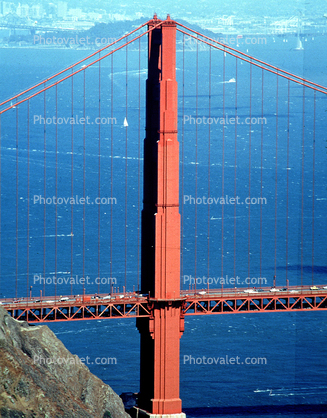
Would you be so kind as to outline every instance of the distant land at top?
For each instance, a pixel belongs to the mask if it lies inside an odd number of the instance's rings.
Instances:
[[[138,17],[149,15],[156,13],[162,17],[169,12],[175,19],[180,18],[191,17],[201,19],[209,19],[224,15],[233,15],[236,17],[242,17],[249,16],[256,17],[260,16],[273,17],[289,16],[296,15],[300,13],[308,16],[317,16],[327,12],[327,5],[325,0],[290,0],[286,1],[274,0],[268,0],[260,2],[256,0],[229,0],[228,2],[220,0],[179,0],[181,1],[167,0],[164,2],[157,0],[122,0],[118,2],[113,0],[70,0],[69,2],[58,0],[51,2],[44,0],[12,0],[5,2],[0,2],[14,5],[16,6],[25,4],[31,6],[39,4],[45,9],[65,8],[64,3],[68,4],[68,8],[76,8],[87,11],[98,9],[105,11],[109,14],[120,14],[133,19],[138,15]]]
[[[174,19],[187,21],[204,29],[209,29],[215,33],[233,34],[243,32],[243,33],[286,34],[297,32],[312,32],[312,29],[323,33],[327,32],[327,2],[323,0],[291,0],[282,2],[278,0],[270,0],[262,2],[255,0],[231,0],[227,2],[219,0],[177,1],[168,0],[165,2],[144,0],[123,0],[119,2],[111,0],[72,0],[68,2],[63,0],[56,0],[50,3],[43,0],[13,0],[9,1],[0,1],[0,39],[9,35],[2,32],[10,30],[10,34],[20,26],[42,28],[53,28],[62,31],[66,29],[70,31],[76,30],[81,31],[89,29],[97,24],[118,23],[123,26],[125,21],[132,22],[139,20],[143,22],[150,18],[156,13],[160,19],[165,19],[168,13]]]
[[[134,20],[116,21],[107,23],[103,22],[97,22],[86,28],[81,27],[77,28],[61,28],[57,26],[47,26],[43,32],[42,25],[33,30],[33,26],[23,29],[9,29],[0,31],[0,47],[30,47],[53,48],[93,49],[99,49],[117,40],[128,33],[132,30],[140,26],[153,17],[148,16]],[[263,23],[257,24],[240,21],[236,23],[230,28],[223,28],[213,25],[208,25],[201,26],[201,22],[198,23],[182,19],[175,19],[180,23],[217,41],[233,46],[237,45],[235,40],[240,37],[257,36],[256,43],[267,42],[268,37],[285,36],[292,35],[299,38],[309,35],[323,34],[327,34],[327,27],[321,24],[317,21],[313,21],[306,25],[301,24],[298,20],[288,27],[284,26],[269,27]],[[192,49],[192,42],[187,42],[185,46]],[[145,44],[148,40],[144,38],[140,41]],[[235,43],[229,43],[232,37]]]
[[[16,33],[2,38],[2,46],[17,46],[18,43],[21,46],[59,47],[92,49],[106,46],[100,42],[104,40],[108,43],[113,42],[132,30],[140,26],[150,18],[142,18],[132,21],[127,21],[107,23],[97,23],[89,29],[80,31],[68,30],[57,31],[42,33],[24,33]],[[208,37],[217,38],[217,34],[209,30],[204,29],[199,26],[180,19],[180,23],[202,33]],[[147,42],[147,37],[141,41]],[[0,45],[1,47],[1,38]]]

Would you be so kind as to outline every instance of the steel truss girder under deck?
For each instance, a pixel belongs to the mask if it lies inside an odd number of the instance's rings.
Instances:
[[[90,295],[74,300],[66,301],[45,299],[40,301],[34,298],[16,301],[8,298],[2,305],[13,318],[33,323],[61,321],[103,319],[114,318],[133,318],[152,317],[155,308],[162,300],[144,295],[140,296],[133,295],[127,294],[107,300],[102,297],[91,299]],[[283,292],[282,294],[272,293],[268,291],[252,294],[246,294],[240,291],[233,293],[231,289],[223,292],[212,290],[205,294],[193,293],[181,294],[176,298],[172,298],[170,302],[181,306],[181,316],[190,315],[224,314],[241,313],[270,312],[305,311],[322,311],[327,310],[327,289],[311,290],[298,288],[297,293],[293,290]]]
[[[184,315],[226,314],[239,313],[274,312],[320,310],[327,310],[327,292],[316,294],[311,293],[274,295],[262,294],[238,296],[214,296],[214,295],[199,297],[186,298],[183,305],[183,311]]]
[[[84,302],[78,303],[69,303],[59,302],[50,306],[45,303],[12,304],[4,305],[4,307],[10,314],[14,318],[18,320],[24,320],[30,323],[37,323],[57,321],[86,320],[113,318],[125,318],[150,317],[150,311],[148,301],[130,300],[125,301],[123,300],[118,302],[94,302],[88,303]]]

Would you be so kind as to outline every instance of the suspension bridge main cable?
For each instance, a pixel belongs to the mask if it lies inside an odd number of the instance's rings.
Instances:
[[[157,28],[162,25],[165,21],[162,21],[157,24],[153,26],[146,31],[127,42],[119,46],[113,50],[99,58],[86,65],[83,65],[80,69],[75,71],[59,80],[25,98],[20,100],[6,108],[0,111],[0,114],[4,113],[14,107],[38,95],[46,90],[50,89],[56,85],[61,83],[66,80],[72,77],[80,72],[85,70],[98,62],[113,54],[117,51],[123,48],[149,33]],[[1,106],[17,97],[19,97],[23,94],[34,89],[35,88],[48,81],[48,79],[40,83],[9,99],[1,103],[0,102],[0,106]],[[86,57],[86,58],[54,75],[49,80],[54,78],[59,75],[65,72],[73,67],[89,58],[90,57]],[[90,55],[91,57],[99,52],[98,51]],[[122,39],[126,37],[131,34],[129,34],[120,39]],[[102,49],[108,48],[111,44],[104,48]],[[134,31],[130,33],[135,33],[135,29]],[[120,40],[118,40],[114,43],[116,43]]]
[[[38,87],[46,83],[62,74],[71,69],[72,69],[78,65],[94,56],[103,51],[118,43],[130,35],[136,32],[141,29],[149,23],[148,21],[138,27],[127,34],[123,36],[111,43],[100,49],[84,58],[60,71],[44,80],[12,97],[0,103],[0,107],[9,102],[15,99],[17,99],[21,96]],[[155,26],[159,26],[163,23],[161,22]],[[10,108],[14,106],[10,106]]]
[[[253,65],[275,74],[278,72],[278,75],[285,78],[297,83],[321,92],[327,95],[327,87],[313,82],[307,79],[301,77],[272,65],[264,61],[258,59],[240,51],[223,43],[217,41],[198,32],[183,25],[178,22],[176,22],[178,26],[182,27],[191,32],[198,36],[197,37],[177,27],[178,31],[187,35],[204,43],[238,58]],[[204,39],[198,38],[199,35]],[[212,43],[207,42],[205,39],[211,42]]]

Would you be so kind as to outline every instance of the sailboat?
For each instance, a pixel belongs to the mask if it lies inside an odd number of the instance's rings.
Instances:
[[[297,26],[297,45],[295,49],[296,50],[304,50],[302,42],[300,35],[302,26],[302,20],[300,23],[300,19],[298,19]]]
[[[123,125],[124,127],[128,127],[128,124],[126,116],[124,119]]]
[[[296,50],[304,50],[302,42],[299,36],[297,38],[297,45],[295,49]]]

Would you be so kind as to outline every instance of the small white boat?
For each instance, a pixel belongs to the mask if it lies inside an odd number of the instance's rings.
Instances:
[[[295,49],[296,50],[304,50],[302,42],[299,36],[297,39],[297,45]]]

